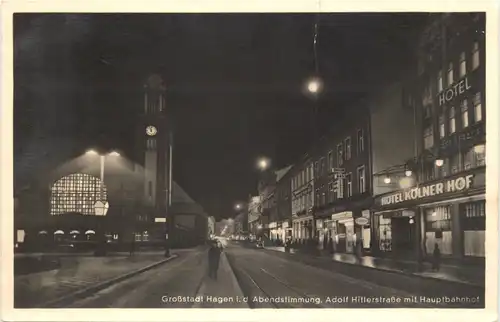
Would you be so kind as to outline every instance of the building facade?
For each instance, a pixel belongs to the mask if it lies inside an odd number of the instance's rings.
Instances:
[[[291,200],[292,228],[292,234],[294,239],[300,242],[312,239],[315,231],[314,226],[314,219],[313,208],[315,204],[314,191],[315,191],[314,166],[312,158],[308,155],[304,155],[290,170]]]
[[[276,191],[277,219],[278,227],[276,232],[279,240],[284,241],[288,239],[292,238],[291,203],[291,180],[290,171],[293,166],[288,166],[276,171]]]
[[[260,220],[262,209],[261,200],[261,196],[251,196],[249,197],[248,206],[248,214],[247,218],[248,222],[248,229],[250,234],[254,237],[258,234],[261,228],[260,225]]]
[[[413,181],[408,183],[409,187],[376,196],[374,207],[385,212],[376,222],[386,241],[382,251],[404,254],[412,254],[419,259],[426,259],[437,247],[446,259],[480,261],[485,257],[485,157],[486,153],[485,130],[486,111],[485,100],[485,15],[480,13],[460,13],[456,14],[434,14],[420,37],[415,81],[409,86],[415,101],[416,139],[418,154],[404,165],[412,172]]]
[[[370,134],[372,149],[372,155],[371,159],[373,172],[373,195],[376,201],[382,196],[414,185],[416,173],[411,170],[407,162],[421,154],[417,139],[419,131],[416,115],[415,99],[406,91],[407,83],[403,80],[390,85],[378,95],[369,100],[371,123],[371,130]],[[416,233],[411,231],[417,229],[413,213],[407,212],[391,212],[380,208],[376,202],[372,208],[372,249],[374,253],[380,255],[398,253],[402,255],[413,254],[417,246],[415,238]],[[401,227],[398,231],[391,231],[391,225]]]
[[[370,251],[371,232],[370,217],[370,209],[372,201],[371,192],[371,148],[369,139],[370,127],[369,117],[365,103],[362,102],[350,107],[347,119],[342,125],[335,128],[320,141],[312,153],[314,164],[314,209],[316,233],[319,248],[325,248],[331,243],[335,252],[353,253],[360,250]]]
[[[209,216],[208,219],[207,239],[210,239],[214,237],[215,235],[215,222],[216,222],[214,217],[213,216]]]

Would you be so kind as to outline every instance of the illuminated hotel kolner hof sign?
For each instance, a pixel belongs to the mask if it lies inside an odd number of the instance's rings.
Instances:
[[[440,92],[438,96],[439,100],[439,106],[443,105],[443,104],[452,100],[453,100],[453,98],[463,94],[472,87],[469,85],[468,78],[466,77],[460,81],[441,92]]]
[[[460,177],[441,182],[431,184],[407,189],[403,191],[381,197],[381,206],[386,206],[419,199],[440,195],[446,193],[460,192],[465,191],[471,188],[473,183],[473,173],[465,176]]]

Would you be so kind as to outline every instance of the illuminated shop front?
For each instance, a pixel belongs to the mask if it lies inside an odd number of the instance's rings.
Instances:
[[[436,244],[442,255],[455,258],[481,258],[485,256],[485,167],[479,167],[471,170],[462,172],[442,179],[432,181],[410,188],[381,195],[375,198],[374,215],[375,235],[378,251],[382,253],[391,253],[397,256],[406,257],[431,256]]]
[[[334,214],[330,217],[333,223],[334,244],[334,251],[337,252],[354,253],[355,249],[356,236],[355,232],[354,223],[353,213],[349,211]]]

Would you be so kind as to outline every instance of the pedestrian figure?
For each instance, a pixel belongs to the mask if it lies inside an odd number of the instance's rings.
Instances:
[[[433,254],[433,258],[432,269],[436,271],[439,271],[440,267],[441,257],[441,255],[439,247],[437,243],[435,243]]]
[[[208,252],[209,277],[215,280],[217,280],[217,273],[219,265],[221,250],[217,243],[218,242],[213,242]]]

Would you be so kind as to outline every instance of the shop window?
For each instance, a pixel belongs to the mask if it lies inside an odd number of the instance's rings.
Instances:
[[[453,63],[450,63],[448,68],[447,81],[448,86],[452,84],[453,84],[454,80],[454,74],[453,67]]]
[[[462,128],[467,128],[469,125],[469,119],[468,106],[468,102],[466,99],[462,101],[461,106],[462,124]]]
[[[451,134],[455,133],[456,130],[455,109],[452,105],[449,109],[448,115],[449,119],[449,133]]]
[[[460,209],[462,221],[462,227],[464,231],[485,230],[485,200],[480,201],[462,204],[460,205]]]
[[[480,64],[479,51],[479,44],[478,42],[474,42],[473,46],[472,55],[472,70],[474,70],[478,68]]]
[[[348,173],[346,176],[347,192],[347,198],[351,197],[353,193],[352,190],[352,173]]]
[[[430,232],[435,231],[451,231],[451,206],[440,206],[442,207],[431,208],[425,210],[426,218],[425,224],[426,228],[426,231]]]
[[[351,158],[351,138],[349,137],[345,139],[345,158],[346,160],[350,160]]]
[[[363,152],[364,150],[364,138],[363,131],[364,130],[360,129],[358,130],[357,131],[357,150],[358,154]]]
[[[444,138],[446,134],[445,129],[445,117],[443,113],[439,118],[439,132],[440,138]]]
[[[392,234],[391,219],[389,218],[384,218],[383,216],[379,216],[379,249],[382,251],[392,251]]]
[[[483,119],[482,114],[481,94],[482,93],[476,93],[473,98],[474,114],[474,121],[477,122],[481,121]]]
[[[465,52],[462,52],[460,55],[460,61],[459,72],[460,78],[464,77],[466,74],[466,56]]]
[[[429,149],[433,147],[434,143],[433,133],[433,129],[432,126],[430,126],[425,129],[424,130],[424,147],[425,149]]]
[[[437,81],[437,88],[438,92],[441,92],[443,89],[443,75],[442,71],[440,71],[438,72]]]
[[[366,192],[366,179],[365,168],[364,166],[360,166],[357,170],[358,180],[358,190],[360,194]]]
[[[135,236],[135,241],[141,241],[141,237],[142,237],[140,233],[136,233],[134,234]]]

